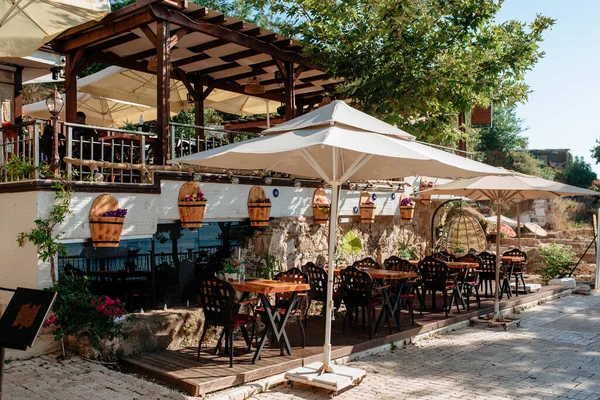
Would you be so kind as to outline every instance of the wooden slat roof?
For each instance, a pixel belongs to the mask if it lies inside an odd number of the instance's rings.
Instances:
[[[331,78],[318,66],[302,54],[302,47],[298,42],[252,24],[191,3],[187,9],[178,9],[158,0],[141,0],[108,16],[101,21],[74,28],[61,35],[51,43],[55,49],[62,52],[71,52],[83,49],[83,55],[87,59],[141,71],[148,72],[148,62],[157,54],[152,40],[156,33],[156,20],[165,19],[170,21],[172,42],[176,41],[171,53],[172,77],[181,80],[199,78],[204,86],[242,93],[249,79],[256,75],[266,87],[266,93],[257,97],[278,101],[283,99],[283,83],[276,82],[275,77],[278,62],[293,62],[296,73],[295,95],[309,102],[333,90],[340,80]]]

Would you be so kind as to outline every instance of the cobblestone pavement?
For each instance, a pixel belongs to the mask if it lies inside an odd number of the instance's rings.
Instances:
[[[102,400],[157,399],[192,399],[180,393],[147,381],[142,380],[134,376],[114,371],[96,363],[74,358],[65,361],[57,362],[55,357],[45,356],[26,361],[14,361],[5,366],[4,393],[4,399],[17,400],[69,400],[73,399]]]
[[[535,307],[521,314],[523,320],[520,328],[510,328],[508,332],[495,329],[469,328],[442,335],[382,354],[363,359],[351,364],[369,371],[360,386],[340,394],[336,399],[361,399],[505,399],[516,398],[539,399],[545,398],[600,399],[600,294],[592,296],[570,296]],[[13,400],[128,399],[192,399],[183,394],[127,374],[120,373],[94,363],[75,358],[60,362],[55,361],[53,357],[41,357],[27,361],[12,361],[5,366],[4,398]],[[327,391],[299,386],[292,390],[282,385],[253,398],[262,400],[279,399],[327,399]]]
[[[399,348],[392,352],[369,357],[350,364],[368,371],[367,377],[360,385],[338,395],[336,399],[384,400],[391,399],[600,399],[600,293],[593,296],[570,296],[535,307],[521,314],[522,319],[521,328],[512,327],[506,332],[502,330],[478,327],[464,329]],[[293,390],[283,385],[274,388],[269,392],[254,396],[256,400],[303,399],[321,399],[327,396],[327,391],[298,385]]]

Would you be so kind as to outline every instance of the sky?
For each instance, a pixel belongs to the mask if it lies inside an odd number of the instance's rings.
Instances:
[[[600,165],[596,165],[590,154],[590,150],[600,136],[599,114],[600,107],[600,25],[597,18],[600,13],[600,0],[506,0],[495,21],[500,22],[512,19],[523,21],[532,21],[538,13],[555,19],[556,23],[551,30],[546,32],[541,47],[546,53],[545,57],[527,74],[526,79],[532,90],[527,103],[518,106],[517,113],[529,129],[523,134],[529,138],[529,148],[535,149],[550,148],[568,148],[575,155],[584,157],[600,177]]]

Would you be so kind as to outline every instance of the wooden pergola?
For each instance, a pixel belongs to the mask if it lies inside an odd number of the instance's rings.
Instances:
[[[156,149],[155,162],[165,164],[168,148],[170,102],[169,78],[180,80],[187,88],[196,110],[196,125],[204,126],[203,102],[214,88],[243,94],[250,79],[257,76],[266,91],[252,96],[285,103],[285,118],[290,119],[311,109],[341,81],[330,78],[321,67],[302,54],[302,48],[298,42],[254,25],[195,4],[188,4],[186,0],[141,0],[112,13],[99,22],[93,22],[68,30],[53,41],[52,48],[66,56],[65,78],[66,98],[66,122],[75,122],[77,109],[77,75],[91,62],[100,62],[157,75],[157,132],[160,144]],[[203,139],[204,131],[198,130],[197,135]]]

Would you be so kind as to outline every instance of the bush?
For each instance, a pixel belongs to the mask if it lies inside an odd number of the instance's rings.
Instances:
[[[118,338],[126,338],[121,323],[117,320],[125,315],[124,305],[118,299],[114,300],[107,296],[96,296],[91,293],[88,277],[80,277],[65,273],[52,289],[58,293],[52,309],[54,313],[46,320],[45,327],[55,324],[55,340],[61,340],[69,336],[76,336],[87,334],[94,349],[99,352],[101,360],[109,361],[115,359],[115,350],[109,343]]]
[[[542,278],[545,283],[554,278],[562,278],[569,274],[577,256],[570,246],[555,244],[551,244],[550,246],[541,248],[539,253],[540,259],[539,265],[543,267],[542,274]]]

